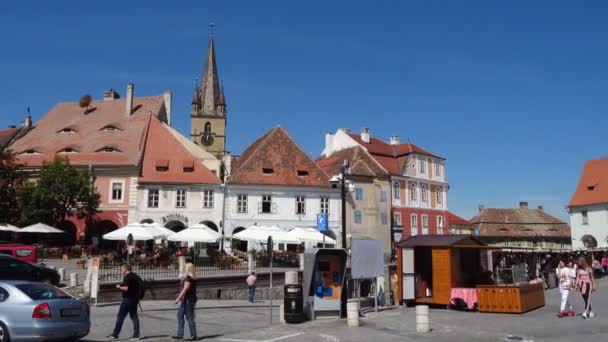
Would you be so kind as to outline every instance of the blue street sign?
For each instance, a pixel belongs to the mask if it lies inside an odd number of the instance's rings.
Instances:
[[[328,214],[318,214],[317,217],[317,230],[321,232],[325,232],[328,231]]]
[[[480,230],[479,229],[475,229],[474,231],[474,235],[480,235]]]

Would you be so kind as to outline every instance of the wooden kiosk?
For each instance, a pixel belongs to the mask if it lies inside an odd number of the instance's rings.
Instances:
[[[397,289],[401,304],[412,305],[418,303],[446,306],[452,304],[451,299],[454,290],[464,294],[470,294],[471,300],[477,303],[481,312],[508,312],[519,313],[528,311],[544,305],[544,294],[542,285],[523,285],[493,286],[491,260],[488,251],[495,248],[486,245],[470,235],[418,235],[403,240],[397,244],[398,248],[398,278]],[[500,303],[510,303],[521,302],[523,298],[503,299],[499,296],[517,296],[525,293],[528,301],[534,305],[523,305],[518,308],[508,307],[501,307]],[[469,310],[473,307],[473,303],[469,303]],[[488,305],[487,300],[493,304]]]

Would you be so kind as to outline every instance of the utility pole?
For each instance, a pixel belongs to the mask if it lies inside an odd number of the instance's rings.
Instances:
[[[341,178],[340,182],[341,188],[341,208],[342,230],[341,229],[342,237],[342,245],[345,250],[348,251],[347,246],[346,229],[346,175],[348,172],[349,165],[349,161],[345,159],[342,166],[341,171]],[[345,273],[343,279],[343,286],[341,292],[341,318],[346,318],[347,304],[347,297],[348,281]],[[347,263],[348,261],[348,252],[347,253]],[[346,266],[345,269],[346,272]]]

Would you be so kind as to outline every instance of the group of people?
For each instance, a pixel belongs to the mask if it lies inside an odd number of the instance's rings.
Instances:
[[[133,335],[129,340],[135,341],[140,339],[140,326],[137,312],[140,300],[143,299],[145,291],[144,283],[138,275],[132,272],[131,266],[124,263],[121,267],[121,271],[124,277],[122,283],[116,286],[122,293],[122,301],[117,316],[115,327],[112,333],[106,338],[109,340],[117,340],[123,325],[125,319],[128,313],[133,323]],[[197,335],[195,319],[195,308],[197,300],[197,285],[194,265],[188,262],[185,267],[185,277],[181,280],[178,294],[175,301],[179,306],[177,312],[177,334],[172,338],[178,340],[193,341],[197,340]],[[184,330],[186,320],[190,331],[190,337],[184,339]]]
[[[585,319],[596,316],[592,310],[590,295],[596,290],[594,271],[589,265],[584,257],[566,262],[560,260],[556,273],[559,283],[559,288],[561,296],[561,301],[560,310],[557,315],[559,317],[572,317],[576,315],[570,300],[570,295],[575,291],[580,292],[584,300],[585,306],[582,316]]]

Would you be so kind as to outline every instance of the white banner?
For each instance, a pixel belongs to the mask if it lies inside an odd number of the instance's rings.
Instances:
[[[378,277],[384,275],[384,266],[383,243],[379,240],[352,240],[351,249],[351,268],[352,279],[368,279]]]

